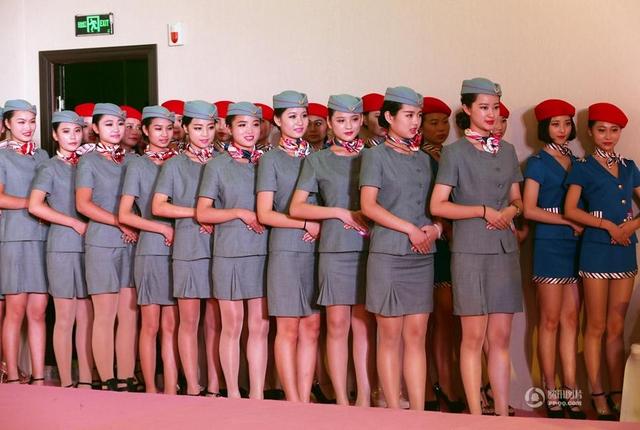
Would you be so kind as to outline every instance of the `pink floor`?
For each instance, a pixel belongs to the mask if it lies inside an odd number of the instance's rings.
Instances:
[[[230,400],[193,397],[104,392],[98,391],[0,384],[0,430],[61,429],[69,430],[82,429],[154,430],[173,429],[187,430],[206,429],[299,430],[332,429],[380,429],[384,428],[408,430],[415,429],[489,429],[493,430],[512,429],[525,430],[552,429],[572,430],[589,429],[639,429],[639,424],[610,423],[591,421],[552,420],[541,418],[521,418],[481,417],[433,412],[394,411],[376,408],[366,409],[314,404],[307,405],[276,401]]]

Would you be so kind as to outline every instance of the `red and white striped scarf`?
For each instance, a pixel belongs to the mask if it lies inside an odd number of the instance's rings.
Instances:
[[[490,133],[489,136],[483,136],[476,132],[468,128],[464,132],[465,136],[482,144],[483,150],[494,155],[498,152],[501,146],[500,142],[502,137],[502,134],[496,134]]]
[[[179,153],[172,149],[167,149],[163,151],[157,151],[157,152],[149,150],[149,146],[148,144],[144,151],[144,155],[153,160],[166,161]]]
[[[295,157],[299,157],[303,158],[310,154],[311,150],[310,144],[305,140],[301,138],[293,139],[281,137],[279,141],[279,146],[286,151],[291,154]]]
[[[357,138],[351,141],[344,141],[334,136],[333,140],[333,144],[345,148],[347,152],[357,154],[361,152],[365,145],[363,139]]]
[[[95,149],[98,153],[102,154],[106,154],[110,156],[113,161],[117,164],[121,164],[124,160],[126,155],[126,150],[118,144],[109,147],[100,142],[96,144]]]
[[[387,141],[391,142],[394,146],[398,146],[402,147],[403,146],[409,149],[410,151],[414,152],[419,151],[422,140],[422,134],[423,133],[419,132],[411,138],[396,138],[390,135],[386,136]]]
[[[211,146],[204,148],[197,148],[192,144],[188,142],[186,149],[187,151],[196,156],[196,157],[200,163],[205,164],[208,160],[212,158],[213,154],[213,147]]]
[[[8,148],[23,155],[32,156],[35,152],[37,148],[35,142],[31,141],[24,143],[20,143],[15,141],[9,140],[0,143],[0,148]]]
[[[237,147],[233,144],[227,146],[226,150],[230,156],[234,159],[246,159],[253,164],[257,164],[260,158],[264,153],[263,151],[254,148],[251,150],[242,149]]]

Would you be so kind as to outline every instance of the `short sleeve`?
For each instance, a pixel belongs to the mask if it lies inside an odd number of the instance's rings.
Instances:
[[[566,178],[565,183],[567,185],[578,185],[584,188],[587,185],[589,178],[586,167],[586,163],[579,161],[572,167]]]
[[[630,160],[627,160],[628,165],[629,164],[632,171],[631,173],[632,175],[633,187],[635,188],[640,186],[640,172],[637,166],[634,161]]]
[[[513,174],[512,183],[518,183],[523,181],[523,177],[519,162],[517,156],[515,152],[515,150],[512,151],[512,156]]]
[[[257,179],[256,192],[267,191],[277,191],[277,181],[275,165],[275,158],[271,151],[261,158],[258,166]]]
[[[302,190],[311,193],[318,193],[318,183],[316,173],[316,169],[313,162],[312,158],[309,157],[304,160],[300,175],[296,185],[296,189]]]
[[[53,191],[53,178],[54,180],[53,170],[49,164],[42,164],[37,168],[36,174],[32,183],[32,189],[39,190],[49,194]]]
[[[0,184],[4,185],[5,183],[6,185],[7,176],[6,167],[4,154],[0,154]]]
[[[158,177],[157,181],[155,186],[154,193],[158,193],[166,195],[169,197],[173,197],[173,185],[174,177],[173,179],[174,166],[173,168],[175,158],[164,163],[161,168]]]
[[[534,180],[536,182],[541,185],[544,183],[545,171],[542,159],[538,156],[531,156],[527,161],[524,174],[525,178]]]
[[[382,188],[383,184],[383,173],[381,160],[379,154],[380,150],[370,150],[364,152],[362,162],[360,173],[359,182],[360,187],[367,186],[372,186],[378,188]]]
[[[216,201],[219,200],[219,192],[220,182],[218,177],[218,173],[219,169],[214,161],[209,161],[205,166],[202,178],[200,182],[198,193],[199,196],[208,198],[212,199]]]
[[[436,183],[455,187],[458,185],[459,178],[458,171],[458,163],[456,155],[452,146],[444,146],[438,168],[438,171],[436,179]]]
[[[75,185],[76,189],[83,188],[89,188],[93,189],[95,187],[94,172],[93,164],[90,158],[85,156],[86,157],[81,157],[76,170],[76,183]]]
[[[129,163],[126,169],[122,191],[122,195],[127,195],[135,197],[140,197],[141,193],[140,186],[140,176],[139,172],[138,163]]]

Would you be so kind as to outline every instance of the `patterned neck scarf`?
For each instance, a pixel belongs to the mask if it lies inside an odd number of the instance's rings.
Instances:
[[[414,137],[409,139],[405,138],[396,138],[390,135],[386,136],[387,141],[391,142],[395,146],[407,148],[411,151],[415,152],[419,150],[422,139],[422,133],[418,132]]]
[[[273,147],[269,142],[264,142],[266,143],[259,143],[256,145],[256,149],[265,152],[267,152],[274,148]]]
[[[98,153],[102,154],[106,154],[110,156],[113,161],[117,164],[121,164],[124,161],[127,151],[119,145],[114,145],[110,147],[105,146],[103,143],[100,142],[96,144],[95,149]]]
[[[574,156],[570,148],[565,143],[564,145],[553,143],[547,143],[546,145],[547,147],[556,151],[560,153],[561,155],[570,157]]]
[[[494,155],[499,151],[500,147],[500,142],[503,135],[490,133],[490,136],[483,136],[476,132],[475,132],[468,128],[464,132],[465,136],[482,144],[483,150]]]
[[[0,148],[8,148],[23,155],[32,156],[35,152],[37,148],[35,142],[31,141],[24,143],[19,143],[15,141],[10,140],[6,140],[0,144]]]
[[[439,159],[441,155],[442,151],[442,145],[436,145],[425,141],[423,145],[422,146],[422,150],[427,153],[434,156],[434,157]]]
[[[251,150],[241,149],[230,143],[227,148],[228,154],[234,159],[244,159],[248,160],[251,164],[257,164],[260,158],[264,153],[264,152],[255,148]]]
[[[286,138],[282,136],[279,141],[279,146],[289,153],[290,153],[295,157],[299,157],[303,158],[310,154],[311,150],[310,144],[302,138],[294,139]]]
[[[342,147],[346,149],[348,153],[358,154],[363,149],[365,145],[363,139],[357,138],[349,142],[341,140],[334,136],[333,140],[333,144]]]
[[[227,143],[216,140],[215,139],[212,145],[213,149],[217,152],[222,153],[226,151],[230,145],[230,143]]]
[[[187,151],[196,156],[197,160],[204,165],[213,155],[213,147],[211,146],[202,149],[196,147],[192,144],[188,142],[186,149]]]
[[[626,164],[622,156],[612,151],[611,152],[607,152],[599,148],[596,148],[595,153],[598,156],[606,160],[606,164],[609,169],[613,167],[613,165],[619,163],[626,167]]]
[[[144,155],[153,160],[165,161],[178,154],[175,150],[171,149],[167,149],[162,151],[155,152],[150,150],[148,144],[144,151]]]
[[[385,136],[374,136],[367,139],[366,143],[365,143],[367,147],[372,147],[377,146],[381,144],[386,140]]]
[[[77,164],[79,160],[79,156],[77,152],[71,152],[68,156],[63,154],[58,150],[56,153],[57,157],[61,159],[63,161],[69,164],[73,165],[77,165]]]

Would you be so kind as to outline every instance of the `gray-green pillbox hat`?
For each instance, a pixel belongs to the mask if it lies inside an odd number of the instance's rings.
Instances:
[[[119,106],[112,103],[96,103],[93,112],[92,116],[99,115],[108,115],[115,116],[122,119],[126,119],[126,114]]]
[[[391,87],[387,88],[384,98],[385,101],[391,101],[409,105],[416,107],[422,108],[423,104],[423,96],[412,89],[407,87],[401,86],[396,87]]]
[[[361,98],[346,94],[341,94],[337,95],[330,95],[327,106],[330,110],[341,112],[358,114],[363,113],[363,102]]]
[[[228,108],[227,116],[244,115],[255,117],[255,118],[262,119],[262,109],[254,104],[249,102],[244,101],[230,104]]]
[[[65,111],[60,111],[52,113],[52,117],[51,124],[60,123],[71,123],[80,126],[84,126],[84,120],[76,113],[74,111],[64,110]]]
[[[300,108],[306,108],[308,105],[308,100],[306,94],[291,90],[287,90],[273,96],[273,109]]]
[[[206,120],[216,120],[218,117],[218,113],[217,109],[215,105],[201,100],[195,100],[186,102],[184,108],[184,116],[187,117]]]
[[[495,95],[501,97],[502,93],[500,85],[489,80],[489,79],[479,77],[474,79],[463,80],[461,91],[461,94],[484,94]]]
[[[168,120],[173,123],[175,120],[175,114],[171,112],[166,108],[158,105],[152,106],[147,106],[143,108],[142,113],[142,120],[153,118],[160,118]]]
[[[27,101],[22,99],[15,99],[13,100],[7,100],[4,105],[3,112],[4,113],[11,111],[27,111],[37,115],[37,109],[35,105],[33,105]]]

